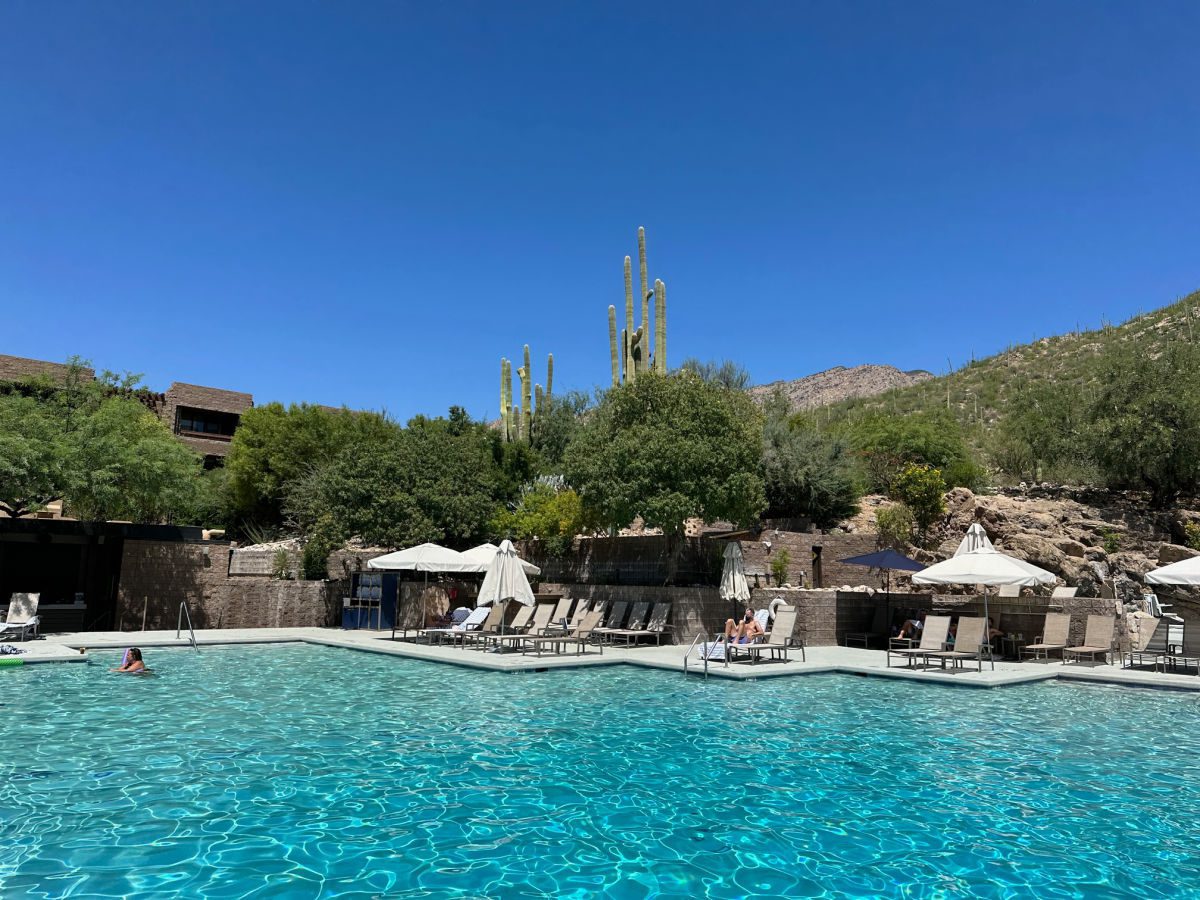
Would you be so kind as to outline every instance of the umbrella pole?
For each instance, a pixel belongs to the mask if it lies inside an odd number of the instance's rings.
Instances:
[[[397,579],[396,590],[396,596],[394,604],[393,626],[391,639],[394,641],[396,636],[396,628],[398,620],[399,600],[402,583],[399,579]]]
[[[986,584],[983,593],[984,601],[985,623],[985,641],[988,648],[989,658],[991,669],[994,672],[994,653],[991,646],[990,627],[990,619],[988,607],[988,592]]]

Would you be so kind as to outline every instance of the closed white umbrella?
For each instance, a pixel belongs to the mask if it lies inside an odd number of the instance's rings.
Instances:
[[[1144,576],[1144,580],[1151,584],[1174,585],[1200,585],[1200,556],[1179,561],[1153,570]]]
[[[499,549],[495,544],[485,543],[462,552],[463,557],[478,565],[478,572],[486,572]],[[538,575],[542,571],[539,567],[518,557],[521,565],[526,575]]]
[[[731,541],[726,544],[723,554],[724,559],[719,590],[719,594],[722,599],[730,601],[731,604],[746,603],[750,600],[751,594],[745,571],[744,559],[739,542]],[[733,618],[738,618],[735,610]]]
[[[1058,579],[1054,574],[1025,561],[1003,554],[994,548],[979,525],[974,523],[954,556],[914,574],[912,580],[914,584],[969,585],[984,585],[985,618],[989,618],[987,586],[1007,585],[1030,586],[1055,583]]]
[[[486,572],[477,601],[477,605],[488,605],[498,602],[507,603],[511,600],[526,606],[533,606],[537,603],[533,592],[512,542],[505,539],[497,550]]]

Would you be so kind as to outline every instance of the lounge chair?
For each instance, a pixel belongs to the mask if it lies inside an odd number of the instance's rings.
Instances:
[[[552,616],[550,618],[550,622],[558,622],[565,618],[569,617],[572,605],[574,601],[569,597],[562,597],[554,607]]]
[[[440,635],[441,640],[448,641],[452,644],[460,645],[464,648],[471,642],[478,639],[479,635],[497,633],[502,625],[505,612],[505,603],[495,603],[479,608],[487,610],[486,617],[480,626],[474,628],[457,630],[453,629]]]
[[[707,657],[710,660],[724,660],[726,656],[726,649],[725,636],[721,635],[715,642],[701,642],[696,645],[696,654],[698,658],[703,659]],[[770,614],[768,609],[762,609],[755,612],[754,617],[758,622],[759,626],[765,634],[769,623]]]
[[[523,619],[518,628],[516,617],[513,622],[494,631],[468,637],[463,640],[481,644],[485,647],[492,645],[502,646],[505,642],[518,646],[528,637],[539,634],[546,627],[555,608],[553,603],[539,603],[534,607],[524,607],[516,614]]]
[[[660,645],[662,635],[666,630],[671,607],[671,602],[656,602],[644,627],[639,628],[632,625],[628,628],[607,632],[610,642],[615,643],[618,639],[623,640],[626,646],[645,637],[654,637],[656,645]],[[637,607],[631,615],[631,624],[637,617]]]
[[[592,629],[591,636],[603,640],[604,629],[615,629],[623,626],[629,604],[625,601],[613,601],[609,607],[600,625]]]
[[[1043,658],[1048,659],[1051,651],[1063,652],[1068,642],[1071,617],[1069,613],[1046,613],[1042,634],[1038,635],[1034,643],[1027,645],[1022,651],[1022,655],[1031,655],[1036,659]]]
[[[868,649],[873,638],[880,637],[886,640],[889,636],[888,632],[889,626],[889,605],[876,603],[874,614],[870,630],[862,632],[847,632],[844,636],[845,646],[849,647],[853,644],[860,644],[864,649]]]
[[[990,659],[990,648],[987,643],[988,620],[981,617],[960,617],[953,647],[949,650],[926,652],[924,656],[927,664],[932,660],[938,660],[944,669],[947,661],[951,662],[952,668],[960,665],[967,660],[978,660],[978,671],[982,672],[982,661],[986,646]]]
[[[608,640],[611,644],[616,634],[631,631],[641,631],[643,627],[650,609],[650,603],[646,601],[638,601],[633,604],[626,623],[622,626],[611,627],[607,626],[595,629],[595,633],[601,641]]]
[[[731,643],[728,649],[731,661],[736,660],[738,656],[745,655],[751,657],[752,663],[758,663],[764,653],[769,653],[771,658],[784,662],[788,661],[788,651],[793,645],[793,636],[798,610],[792,606],[779,606],[769,632],[760,639],[747,644]],[[806,659],[803,644],[801,644],[802,658]]]
[[[589,641],[593,631],[599,624],[603,615],[603,610],[598,608],[585,613],[582,619],[568,631],[561,629],[547,629],[547,633],[539,636],[526,636],[521,645],[522,653],[533,651],[539,656],[548,648],[560,652],[566,652],[567,647],[574,646],[578,655],[583,652],[583,648]],[[601,654],[603,651],[603,644],[598,644]]]
[[[951,616],[927,616],[921,632],[921,638],[919,644],[915,647],[901,648],[894,648],[888,645],[886,663],[890,668],[890,658],[894,653],[908,660],[907,665],[914,666],[916,659],[932,652],[939,652],[945,650],[951,621]]]
[[[1142,612],[1134,614],[1130,629],[1131,647],[1124,655],[1123,663],[1129,666],[1151,664],[1157,671],[1160,667],[1165,671],[1168,665],[1175,668],[1182,659],[1185,663],[1195,657],[1187,657],[1184,653],[1184,621],[1171,613],[1155,618]],[[1200,667],[1196,673],[1200,676]]]
[[[470,612],[467,618],[463,620],[462,624],[445,627],[421,629],[417,633],[417,639],[424,637],[431,644],[448,636],[456,636],[465,632],[472,632],[480,629],[493,611],[488,607],[478,607]]]
[[[0,627],[0,638],[14,635],[18,636],[25,641],[31,632],[36,639],[41,618],[37,615],[40,593],[12,593],[6,620]]]
[[[1050,599],[1066,599],[1075,597],[1078,589],[1077,587],[1063,586],[1058,586],[1053,589]]]
[[[1094,662],[1096,654],[1104,654],[1111,665],[1111,656],[1113,639],[1115,628],[1115,618],[1111,615],[1088,615],[1084,644],[1063,649],[1063,664],[1069,657],[1078,660],[1083,656],[1087,656]]]

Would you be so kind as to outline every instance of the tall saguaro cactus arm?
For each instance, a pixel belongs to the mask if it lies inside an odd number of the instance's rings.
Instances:
[[[641,295],[644,303],[650,292],[650,288],[648,279],[645,236],[645,231],[644,227],[639,226],[637,234],[638,244],[639,266]]]
[[[655,286],[655,329],[656,335],[654,364],[657,371],[662,374],[666,374],[667,370],[666,339],[666,295],[665,282],[656,279]]]
[[[620,370],[616,318],[616,310],[614,305],[610,305],[608,309],[609,327],[610,350],[612,374],[612,385],[615,387],[620,384]]]
[[[545,391],[546,398],[549,399],[552,393],[554,366],[554,358],[552,353],[548,354],[547,369],[547,381]]]
[[[501,362],[500,389],[500,409],[501,431],[502,440],[509,441],[508,426],[508,413],[506,387],[507,360],[502,357]]]

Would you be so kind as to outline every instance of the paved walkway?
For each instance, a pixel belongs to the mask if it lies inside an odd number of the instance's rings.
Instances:
[[[795,650],[791,662],[733,663],[709,662],[708,676],[742,680],[830,672],[836,672],[974,687],[998,687],[1057,678],[1125,685],[1200,691],[1198,676],[1124,669],[1111,664],[1063,664],[1057,661],[996,662],[994,671],[986,663],[983,671],[907,668],[897,659],[889,668],[884,651],[839,647],[809,647],[803,662]],[[391,632],[349,631],[333,628],[204,629],[195,633],[199,645],[305,642],[495,671],[524,672],[620,664],[629,664],[680,672],[684,671],[684,648],[679,646],[589,649],[585,654],[537,657],[518,653],[483,652],[478,649],[427,645],[391,639]],[[86,650],[182,646],[190,645],[186,636],[177,639],[173,631],[97,632],[49,635],[43,640],[25,642],[27,662],[86,661]],[[689,659],[686,671],[700,675],[705,674],[702,660]]]

